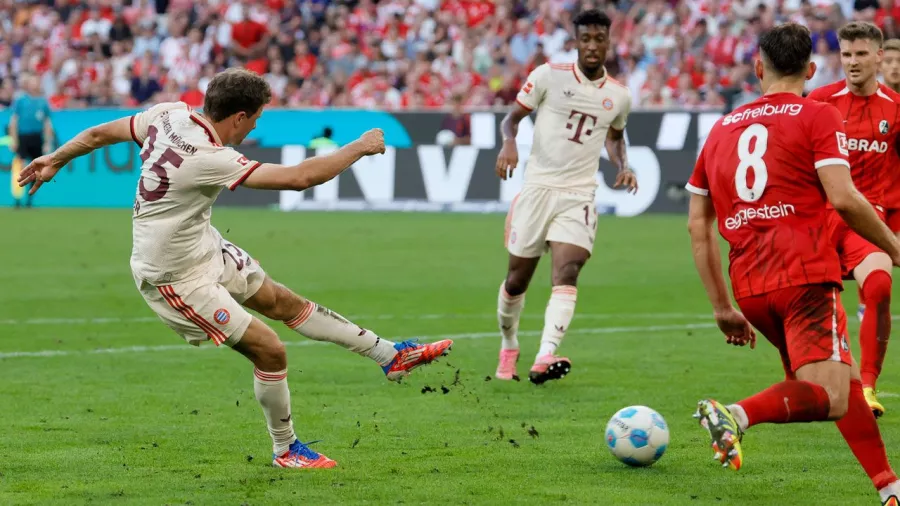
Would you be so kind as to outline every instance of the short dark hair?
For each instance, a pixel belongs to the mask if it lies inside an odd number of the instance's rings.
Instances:
[[[810,31],[806,27],[796,23],[786,23],[775,27],[762,34],[759,41],[760,55],[767,67],[782,76],[793,76],[805,73],[812,54],[812,41]]]
[[[578,26],[601,26],[607,28],[608,31],[611,26],[611,20],[607,14],[597,9],[590,9],[579,12],[573,19],[573,23],[577,32]]]
[[[847,24],[840,28],[838,32],[839,40],[846,40],[850,42],[858,40],[868,40],[876,43],[877,47],[882,47],[884,39],[882,31],[873,23],[856,21]]]
[[[270,102],[272,97],[271,90],[266,80],[261,76],[251,71],[240,68],[230,68],[216,75],[209,83],[204,99],[203,114],[213,122],[221,121],[242,111],[249,116],[256,114],[262,107]]]

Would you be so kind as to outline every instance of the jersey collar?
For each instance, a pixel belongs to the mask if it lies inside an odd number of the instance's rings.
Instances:
[[[580,84],[592,84],[599,88],[603,88],[608,78],[608,72],[604,65],[603,69],[604,71],[603,77],[594,81],[590,81],[584,74],[577,63],[573,63],[573,72],[576,79]]]
[[[192,121],[193,121],[206,131],[206,133],[212,143],[218,146],[222,146],[223,145],[216,131],[213,127],[211,123],[195,111],[191,110],[190,115]]]

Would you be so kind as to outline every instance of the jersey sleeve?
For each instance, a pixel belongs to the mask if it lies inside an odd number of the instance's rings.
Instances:
[[[623,108],[610,125],[611,128],[621,131],[625,129],[627,123],[628,115],[630,114],[632,103],[631,94],[628,92],[625,93],[625,98],[623,102]]]
[[[147,135],[149,126],[164,112],[180,108],[187,108],[187,105],[181,102],[170,102],[168,103],[161,103],[153,106],[146,110],[133,115],[130,120],[130,126],[132,139],[140,146],[142,146]]]
[[[529,75],[525,83],[520,90],[516,98],[516,102],[521,106],[530,111],[536,109],[542,102],[549,86],[550,68],[549,64],[542,64],[532,71]]]
[[[262,162],[251,161],[239,152],[231,147],[216,147],[216,149],[204,156],[203,167],[200,177],[200,183],[206,186],[223,186],[233,191],[254,171],[260,166]]]
[[[706,149],[705,145],[698,158],[691,176],[685,187],[685,189],[691,193],[702,196],[709,196],[709,185],[705,159],[706,157]]]
[[[849,154],[847,137],[845,132],[843,120],[838,109],[829,104],[823,106],[810,125],[809,137],[814,157],[814,165],[816,169],[831,165],[842,165],[851,168],[848,159]]]

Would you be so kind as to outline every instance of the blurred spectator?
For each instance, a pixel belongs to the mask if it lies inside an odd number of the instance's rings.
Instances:
[[[469,145],[471,140],[471,123],[470,116],[464,112],[463,105],[463,97],[458,95],[453,97],[452,102],[453,109],[443,120],[440,130],[453,133],[453,139],[450,145]]]
[[[332,139],[333,132],[330,127],[325,127],[321,135],[311,140],[308,147],[311,149],[318,149],[324,147],[338,147],[337,143]]]
[[[78,0],[30,2],[0,1],[0,81],[0,106],[10,102],[8,85],[20,90],[19,74],[35,72],[53,107],[144,105],[175,97],[200,105],[209,78],[224,67],[243,66],[264,75],[274,90],[273,107],[479,108],[510,104],[528,73],[543,62],[566,63],[577,61],[571,21],[574,10],[596,6],[606,11],[613,21],[607,71],[633,91],[635,108],[671,107],[716,108],[760,94],[750,66],[757,53],[756,40],[761,31],[785,20],[806,24],[814,34],[815,60],[821,71],[808,87],[839,79],[836,30],[847,20],[872,20],[890,37],[900,33],[900,3],[896,0],[303,0],[168,0]],[[451,98],[457,94],[463,97],[459,105]]]

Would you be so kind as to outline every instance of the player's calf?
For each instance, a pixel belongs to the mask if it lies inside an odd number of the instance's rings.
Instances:
[[[805,365],[796,370],[796,379],[789,379],[774,385],[757,394],[728,407],[743,432],[752,426],[763,423],[799,423],[838,420],[846,413],[849,393],[850,366],[841,362],[822,361]]]
[[[890,261],[886,254],[872,254],[853,271],[855,275],[860,281],[863,302],[866,308],[860,329],[861,367],[863,386],[870,390],[873,403],[878,404],[874,396],[874,389],[882,369],[890,337],[891,325],[890,307],[892,287],[892,279],[889,272]]]
[[[416,368],[431,362],[448,352],[452,341],[446,340],[430,344],[418,344],[409,342],[397,343],[384,339],[373,332],[351,322],[339,314],[325,307],[303,298],[281,285],[267,279],[256,294],[245,302],[246,306],[283,321],[289,328],[310,339],[337,344],[353,352],[371,359],[380,365],[388,378],[396,381]]]
[[[862,385],[858,378],[851,380],[847,413],[837,422],[837,426],[848,445],[878,491],[884,504],[890,504],[891,497],[900,497],[900,482],[889,464],[884,443],[876,420],[863,394]]]

